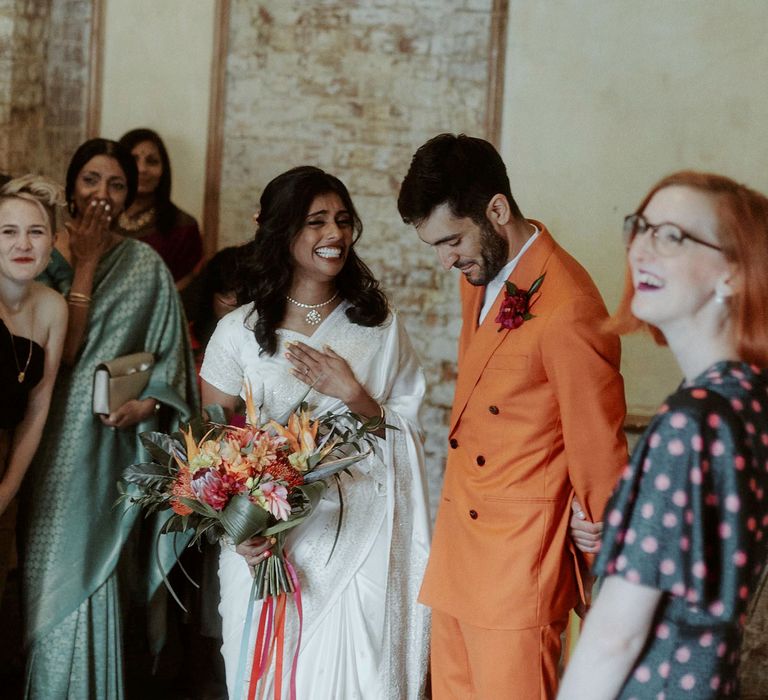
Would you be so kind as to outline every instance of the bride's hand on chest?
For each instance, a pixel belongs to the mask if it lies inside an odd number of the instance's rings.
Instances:
[[[298,341],[287,343],[287,351],[284,356],[290,363],[293,376],[319,393],[341,400],[348,405],[364,390],[346,360],[335,352],[327,345],[320,351]]]

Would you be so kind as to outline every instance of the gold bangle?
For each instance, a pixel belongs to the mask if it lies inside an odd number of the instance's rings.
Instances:
[[[86,308],[90,306],[90,302],[88,301],[76,299],[68,299],[68,304],[71,305]]]
[[[378,406],[380,413],[380,418],[381,422],[385,422],[385,412],[383,404],[378,404]]]
[[[68,300],[75,302],[91,303],[92,297],[88,295],[80,293],[74,292],[70,292],[68,295]]]

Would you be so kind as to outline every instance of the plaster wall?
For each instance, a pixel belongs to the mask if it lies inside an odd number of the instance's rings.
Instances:
[[[768,60],[765,28],[768,21],[768,5],[761,0],[740,0],[728,4],[717,0],[668,0],[557,1],[511,0],[504,99],[502,150],[510,172],[513,190],[524,213],[545,221],[555,235],[591,272],[611,309],[615,308],[621,292],[624,254],[620,236],[623,216],[634,211],[645,193],[660,177],[685,167],[720,172],[765,192],[768,188],[768,141],[764,136],[768,117],[768,93],[761,89]],[[625,339],[623,370],[630,410],[650,414],[681,378],[668,353],[644,338]]]
[[[544,3],[531,0],[510,1],[503,125],[503,154],[510,170],[513,190],[524,213],[546,222],[556,237],[589,269],[612,310],[619,299],[623,277],[623,251],[620,234],[623,216],[633,211],[654,182],[670,172],[690,168],[724,173],[763,192],[768,192],[768,140],[765,135],[768,118],[768,94],[763,88],[768,57],[765,29],[768,24],[768,4],[760,0],[740,0],[726,3],[719,0],[612,0],[558,0]],[[655,348],[648,338],[634,337],[623,340],[623,371],[630,411],[651,414],[681,377],[667,349]],[[743,649],[741,698],[768,698],[768,594],[761,595],[750,618]]]
[[[101,136],[117,139],[130,129],[147,126],[158,132],[166,143],[173,169],[173,201],[200,221],[203,209],[211,65],[213,47],[215,2],[207,0],[105,0],[104,48],[101,117]]]

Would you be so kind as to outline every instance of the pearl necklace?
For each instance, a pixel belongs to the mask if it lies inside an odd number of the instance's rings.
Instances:
[[[331,303],[338,297],[338,291],[336,291],[332,297],[325,301],[317,304],[307,304],[299,302],[288,296],[285,297],[287,301],[302,309],[308,309],[305,319],[306,323],[313,326],[320,324],[322,320],[322,315],[316,310]]]

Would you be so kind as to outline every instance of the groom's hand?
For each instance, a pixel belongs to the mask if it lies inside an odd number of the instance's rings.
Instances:
[[[569,528],[570,535],[574,543],[579,550],[586,553],[595,553],[599,551],[601,542],[603,526],[603,522],[593,523],[587,520],[584,512],[579,502],[574,498],[571,505],[572,509],[572,515]]]

